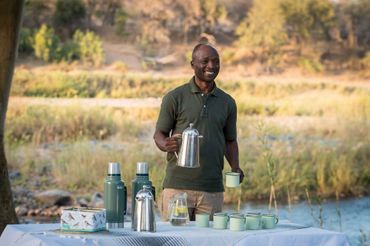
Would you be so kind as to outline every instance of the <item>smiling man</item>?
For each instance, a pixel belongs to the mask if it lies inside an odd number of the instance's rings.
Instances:
[[[194,75],[189,82],[169,92],[163,98],[154,136],[155,142],[159,149],[167,153],[167,166],[160,203],[161,216],[163,220],[168,220],[168,204],[174,196],[186,192],[190,218],[194,221],[196,213],[207,213],[211,215],[222,210],[224,189],[223,184],[222,172],[224,165],[224,157],[226,157],[232,171],[241,173],[241,182],[244,176],[239,166],[236,122],[237,116],[237,110],[235,101],[232,97],[216,86],[215,79],[220,71],[220,60],[217,50],[209,44],[199,44],[193,49],[191,66],[194,71]],[[203,137],[200,143],[200,168],[186,168],[177,166],[177,159],[175,152],[179,152],[178,137],[188,127],[191,122]]]

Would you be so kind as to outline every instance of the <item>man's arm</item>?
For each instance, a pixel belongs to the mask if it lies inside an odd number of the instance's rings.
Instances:
[[[236,172],[240,173],[240,182],[242,182],[244,178],[244,174],[242,170],[239,165],[239,157],[238,144],[236,140],[228,141],[226,139],[226,149],[225,156],[231,168],[232,172]]]
[[[156,130],[153,137],[156,144],[159,149],[165,152],[173,152],[178,151],[178,147],[177,138],[182,135],[180,134],[175,134],[170,137],[169,138],[169,133],[165,133],[158,130]]]

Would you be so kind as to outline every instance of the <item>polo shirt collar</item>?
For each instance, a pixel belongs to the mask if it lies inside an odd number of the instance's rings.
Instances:
[[[195,81],[195,76],[193,76],[191,80],[189,82],[192,94],[193,93],[202,93],[202,92],[196,84]],[[216,84],[216,81],[214,84],[214,87],[210,93],[209,91],[209,94],[215,96],[219,96],[219,90]]]

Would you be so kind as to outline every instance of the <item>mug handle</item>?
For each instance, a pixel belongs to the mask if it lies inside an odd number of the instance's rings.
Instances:
[[[277,224],[279,220],[277,216],[275,218],[275,224]]]
[[[263,226],[263,222],[262,217],[260,217],[258,227],[260,230]]]

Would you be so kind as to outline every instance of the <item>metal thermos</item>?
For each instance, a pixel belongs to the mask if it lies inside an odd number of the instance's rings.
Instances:
[[[156,226],[154,208],[154,201],[153,196],[151,192],[151,186],[149,186],[145,185],[143,189],[138,192],[135,198],[135,202],[134,219],[132,223],[132,226],[133,230],[140,232],[155,232],[156,230]]]
[[[199,139],[204,137],[198,134],[200,133],[196,130],[198,129],[193,128],[194,124],[190,122],[190,126],[183,131],[182,136],[182,141],[179,154],[178,157],[177,165],[182,167],[191,168],[196,168],[200,167],[199,158]]]
[[[106,179],[104,183],[104,204],[106,211],[106,228],[108,229],[124,228],[124,215],[126,214],[127,200],[127,190],[124,183],[121,179],[120,168],[120,163],[109,162],[108,173]]]
[[[148,163],[144,162],[138,162],[137,164],[136,175],[135,179],[132,182],[132,190],[131,194],[132,206],[131,205],[132,211],[132,222],[134,219],[134,214],[135,198],[137,193],[146,185],[151,187],[151,191],[153,195],[154,201],[155,199],[155,188],[156,187],[152,186],[152,183],[149,179],[149,170]]]

